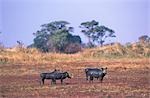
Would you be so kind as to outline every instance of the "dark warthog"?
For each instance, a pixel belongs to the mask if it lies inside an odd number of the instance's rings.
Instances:
[[[72,78],[70,77],[68,72],[61,72],[55,71],[57,72],[47,73],[41,73],[40,77],[41,75],[41,79],[44,85],[44,80],[47,79],[51,79],[52,80],[51,83],[52,85],[53,83],[56,84],[56,80],[61,80],[61,84],[62,84],[64,79],[68,78]]]
[[[86,76],[86,80],[88,80],[90,76],[91,72],[90,74],[90,71],[102,71],[102,68],[86,68],[85,71]]]
[[[107,67],[105,68],[99,68],[101,69],[95,68],[86,68],[85,71],[87,81],[89,76],[90,77],[90,81],[93,81],[94,78],[96,78],[100,80],[102,82],[104,77],[107,73]]]
[[[53,72],[47,73],[42,73],[40,74],[41,82],[39,83],[43,82],[41,83],[44,84],[44,80],[46,79],[50,79],[48,78],[50,74],[52,74],[60,72],[60,71],[55,69]]]

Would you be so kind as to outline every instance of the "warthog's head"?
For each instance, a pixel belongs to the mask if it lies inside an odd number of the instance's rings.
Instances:
[[[103,73],[106,74],[107,74],[107,67],[105,68],[101,68]]]
[[[71,78],[68,72],[64,72],[65,76],[69,78]]]

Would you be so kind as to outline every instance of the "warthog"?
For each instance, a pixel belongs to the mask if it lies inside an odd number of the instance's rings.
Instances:
[[[44,84],[44,80],[46,79],[50,79],[48,78],[50,74],[58,73],[60,71],[55,69],[53,72],[47,73],[42,73],[40,74],[41,82],[39,83],[43,82],[41,83]]]
[[[91,72],[90,74],[90,71],[102,71],[102,68],[86,68],[85,70],[86,80],[88,80],[90,76]]]
[[[99,68],[101,69],[95,68],[86,68],[85,71],[86,77],[86,79],[87,81],[90,76],[90,81],[93,81],[94,78],[96,78],[100,80],[102,82],[104,77],[107,73],[107,67],[105,68]]]
[[[42,73],[40,74],[42,82],[44,85],[44,80],[47,79],[51,79],[52,80],[51,83],[52,85],[53,83],[56,84],[56,80],[60,80],[62,85],[64,79],[68,78],[72,78],[70,77],[68,72],[62,72],[54,71],[56,72],[46,73]]]

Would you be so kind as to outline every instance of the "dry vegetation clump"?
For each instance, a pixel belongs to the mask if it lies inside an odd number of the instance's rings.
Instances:
[[[137,43],[132,44],[129,46],[124,46],[119,43],[116,43],[112,45],[109,45],[101,47],[89,49],[84,49],[86,50],[82,53],[84,57],[94,57],[99,58],[103,57],[108,58],[121,58],[119,57],[123,58],[125,57],[134,58],[149,57],[150,55],[150,49],[149,44],[145,44]]]
[[[121,44],[117,43],[113,45],[110,45],[106,46],[90,49],[86,49],[83,54],[83,55],[87,56],[98,57],[102,57],[117,56],[124,56],[122,55],[126,54],[126,50],[125,49]]]
[[[131,49],[134,53],[145,56],[150,56],[150,44],[148,43],[135,43],[131,45]]]

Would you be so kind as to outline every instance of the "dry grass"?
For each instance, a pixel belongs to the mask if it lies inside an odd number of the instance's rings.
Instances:
[[[72,54],[48,53],[42,53],[36,49],[34,48],[28,49],[24,48],[20,48],[4,49],[0,51],[0,63],[6,63],[21,64],[19,63],[26,64],[46,64],[50,62],[55,62],[53,63],[60,62],[72,62],[89,61],[96,61],[110,59],[123,59],[127,58],[134,59],[149,58],[150,56],[150,47],[146,46],[142,44],[143,45],[134,44],[130,47],[126,47],[121,45],[118,43],[116,43],[116,44],[108,46],[99,47],[90,49],[85,49],[81,52],[80,53]]]

